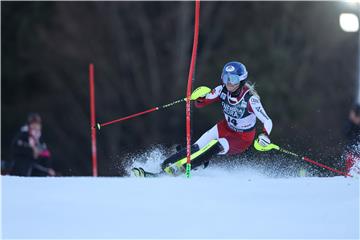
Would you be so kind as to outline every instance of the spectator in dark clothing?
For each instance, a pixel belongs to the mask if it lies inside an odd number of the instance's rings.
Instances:
[[[17,134],[12,143],[11,156],[12,154],[12,161],[11,174],[19,176],[55,176],[55,171],[51,167],[50,151],[48,150],[46,145],[43,141],[41,136],[42,124],[41,118],[39,114],[33,113],[28,116],[27,124],[21,128],[20,132]]]
[[[346,136],[348,140],[348,141],[345,152],[345,164],[346,172],[349,173],[353,167],[355,165],[359,165],[356,163],[360,162],[360,105],[356,104],[350,111],[349,116],[349,118],[346,129]],[[359,170],[354,170],[357,171]]]

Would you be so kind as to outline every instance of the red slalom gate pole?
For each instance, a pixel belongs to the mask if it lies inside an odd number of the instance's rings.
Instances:
[[[93,175],[94,177],[98,176],[97,167],[97,153],[96,138],[96,134],[95,123],[96,125],[95,118],[95,102],[94,83],[94,64],[90,63],[92,64],[89,64],[89,74],[90,94],[90,111],[91,139],[92,159],[92,169]]]
[[[190,112],[191,108],[190,107],[190,98],[192,90],[192,82],[195,65],[197,52],[198,39],[199,31],[199,26],[200,4],[200,0],[196,0],[195,5],[195,15],[194,34],[193,45],[192,54],[189,73],[188,78],[187,90],[186,107],[186,129],[187,151],[187,156],[186,173],[186,177],[190,179],[191,164],[190,159],[191,161],[190,155],[191,157],[191,131]]]

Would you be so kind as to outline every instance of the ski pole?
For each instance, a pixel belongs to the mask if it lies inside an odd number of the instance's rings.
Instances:
[[[141,115],[163,109],[167,108],[179,103],[186,101],[186,98],[183,98],[167,104],[149,109],[144,111],[127,116],[103,123],[97,123],[96,125],[99,130],[100,130],[100,128],[111,124],[127,120]]]
[[[96,126],[99,130],[103,127],[111,124],[123,121],[148,113],[167,108],[182,102],[185,102],[187,98],[183,98],[167,104],[149,109],[144,111],[127,116],[103,123],[97,123]],[[203,96],[210,92],[211,90],[210,88],[203,86],[199,87],[191,94],[190,100],[197,100],[198,98]]]
[[[269,145],[265,147],[260,145],[258,142],[258,140],[255,140],[254,143],[254,148],[259,151],[268,151],[274,149],[286,154],[296,157],[313,164],[321,167],[330,171],[337,173],[341,175],[352,177],[353,176],[349,174],[330,167],[321,163],[315,161],[305,156],[301,156],[297,154],[282,148],[274,144],[269,144]]]

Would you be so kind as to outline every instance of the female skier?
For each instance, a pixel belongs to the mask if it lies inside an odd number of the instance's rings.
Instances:
[[[255,126],[257,117],[263,124],[263,131],[258,137],[259,144],[265,147],[271,143],[269,136],[272,129],[272,121],[266,113],[261,103],[260,98],[252,86],[247,81],[248,72],[243,64],[239,62],[234,61],[226,64],[223,69],[221,76],[222,84],[214,88],[212,91],[206,87],[198,87],[192,94],[191,99],[195,101],[195,106],[199,109],[215,102],[220,102],[224,115],[224,119],[219,122],[209,130],[202,135],[191,147],[191,165],[192,169],[204,164],[205,168],[211,156],[216,154],[223,155],[227,154],[231,155],[240,154],[247,150],[252,144],[256,135]],[[164,161],[161,166],[164,173],[176,176],[185,171],[186,157],[186,149],[182,149]],[[133,168],[134,175],[145,177],[159,175],[144,171],[142,168]],[[204,88],[207,94],[199,96],[199,92],[204,93]]]

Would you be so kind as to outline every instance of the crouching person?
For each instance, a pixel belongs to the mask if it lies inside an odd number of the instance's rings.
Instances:
[[[27,124],[22,127],[19,132],[15,137],[12,143],[12,147],[11,152],[12,158],[11,175],[24,176],[55,176],[55,171],[51,167],[51,159],[50,152],[41,137],[42,133],[42,123],[40,115],[35,113],[32,113],[28,115]]]
[[[225,118],[219,122],[200,137],[191,147],[191,165],[192,169],[203,165],[207,166],[212,156],[217,155],[235,155],[240,154],[247,150],[252,144],[256,135],[255,127],[257,118],[264,124],[263,131],[258,137],[259,144],[265,147],[271,143],[269,136],[272,129],[272,121],[266,113],[261,103],[260,98],[251,83],[247,81],[248,73],[245,66],[239,62],[229,62],[224,66],[221,76],[222,84],[216,87],[212,90],[206,87],[199,87],[191,94],[191,99],[195,101],[195,107],[201,108],[214,103],[220,103]],[[185,170],[185,166],[187,161],[186,154],[186,149],[182,149],[165,160],[161,166],[164,173],[176,176],[182,174]],[[138,176],[154,176],[159,174],[148,173],[141,168],[136,168],[132,171]]]

